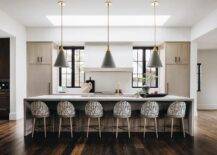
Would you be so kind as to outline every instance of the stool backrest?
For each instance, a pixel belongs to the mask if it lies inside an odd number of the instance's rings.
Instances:
[[[167,112],[168,115],[171,116],[179,118],[181,118],[185,117],[186,109],[186,103],[184,102],[175,102],[171,104],[168,109]]]
[[[38,101],[31,103],[31,112],[33,116],[40,117],[44,117],[48,115],[49,115],[49,109],[47,105],[43,102],[39,101]]]

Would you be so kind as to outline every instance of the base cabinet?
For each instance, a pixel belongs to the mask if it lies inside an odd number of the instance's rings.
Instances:
[[[181,96],[185,96],[188,97],[190,93],[190,79],[189,66],[187,65],[166,65],[166,92],[171,95]]]

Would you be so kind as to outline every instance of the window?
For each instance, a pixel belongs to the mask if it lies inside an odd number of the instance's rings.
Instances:
[[[69,88],[78,87],[80,87],[84,82],[84,47],[64,47],[65,52],[66,56],[66,59],[69,65],[69,67],[67,68],[60,68],[59,71],[59,85],[62,86]]]
[[[133,77],[132,84],[133,88],[139,88],[143,86],[143,85],[147,85],[153,88],[157,88],[158,86],[158,69],[156,68],[151,68],[147,67],[147,65],[151,56],[153,47],[134,47],[133,50]]]

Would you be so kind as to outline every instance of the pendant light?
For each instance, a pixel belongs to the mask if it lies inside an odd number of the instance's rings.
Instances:
[[[60,5],[61,9],[61,44],[60,46],[58,55],[56,60],[54,66],[57,67],[61,68],[68,67],[68,62],[67,64],[66,58],[64,53],[63,44],[63,8],[65,5],[65,4],[64,0],[61,0],[57,3]]]
[[[115,64],[110,50],[110,15],[109,17],[110,13],[110,7],[112,2],[110,1],[112,0],[107,0],[105,1],[107,8],[107,23],[108,21],[107,30],[108,36],[107,40],[108,38],[107,45],[107,50],[103,60],[102,66],[100,67],[105,68],[115,68]]]
[[[157,68],[162,67],[162,63],[159,56],[158,51],[157,45],[155,44],[157,44],[156,41],[157,43],[156,38],[156,31],[157,27],[156,22],[156,6],[159,4],[157,0],[152,0],[154,1],[150,4],[154,7],[154,46],[152,54],[149,62],[148,67],[153,68]]]

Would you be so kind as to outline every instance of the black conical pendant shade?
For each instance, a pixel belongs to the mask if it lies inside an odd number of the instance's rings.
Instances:
[[[111,53],[110,50],[107,50],[105,56],[103,60],[102,66],[100,67],[105,68],[115,68],[116,67]]]
[[[57,57],[56,61],[54,65],[56,67],[68,67],[68,64],[66,60],[63,48],[60,48],[60,50]]]
[[[148,67],[155,68],[157,68],[162,67],[162,63],[159,56],[158,51],[155,49],[154,49],[149,62]]]

